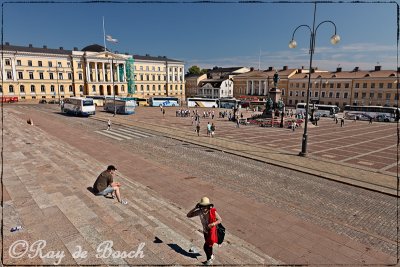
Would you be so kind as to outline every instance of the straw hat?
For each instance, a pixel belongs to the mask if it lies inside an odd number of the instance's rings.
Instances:
[[[210,203],[210,201],[208,197],[202,197],[200,202],[198,204],[201,206],[209,206],[214,204]]]

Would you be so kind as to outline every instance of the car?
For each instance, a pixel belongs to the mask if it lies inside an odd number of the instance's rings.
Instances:
[[[48,102],[50,104],[57,104],[61,103],[57,100],[53,99]]]
[[[46,99],[41,99],[40,101],[39,99],[39,104],[46,104],[47,103]]]

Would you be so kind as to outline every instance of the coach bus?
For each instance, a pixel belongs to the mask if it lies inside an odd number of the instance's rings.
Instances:
[[[146,98],[130,97],[123,97],[119,99],[126,100],[132,100],[136,101],[137,106],[148,106],[148,100]]]
[[[234,98],[220,98],[219,101],[219,106],[220,108],[231,109],[237,107],[239,107],[241,101]]]
[[[348,119],[365,120],[375,119],[384,121],[393,122],[397,120],[397,114],[395,114],[399,112],[399,109],[395,107],[372,106],[354,106],[346,105],[344,108],[344,118]]]
[[[165,97],[159,96],[161,97],[154,96],[149,99],[149,106],[156,107],[172,107],[179,106],[179,99],[176,97]]]
[[[187,98],[187,104],[188,108],[193,107],[203,107],[212,108],[216,108],[219,106],[218,103],[219,102],[218,99],[204,98],[194,97],[196,98]]]
[[[319,104],[315,104],[315,109],[314,114],[315,116],[324,117],[332,117],[340,111],[339,107],[336,105],[329,105]],[[305,114],[305,111],[306,103],[298,103],[296,106],[296,114]],[[310,106],[313,107],[313,105]]]
[[[118,114],[126,115],[135,114],[136,102],[135,100],[125,100],[117,98],[115,100],[111,98],[105,100],[104,109],[105,111],[114,113],[114,111]],[[114,105],[115,103],[115,107],[114,109]]]
[[[70,98],[65,98],[61,106],[61,111],[65,113],[70,114],[84,116],[95,115],[95,106],[93,101],[94,100],[90,98],[76,97],[72,97]]]

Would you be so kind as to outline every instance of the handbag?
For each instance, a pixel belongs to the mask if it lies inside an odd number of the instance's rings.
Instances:
[[[225,228],[220,222],[217,226],[217,230],[218,242],[217,242],[219,245],[223,243],[225,235]]]

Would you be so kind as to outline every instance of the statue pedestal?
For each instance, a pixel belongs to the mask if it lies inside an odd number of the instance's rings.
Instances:
[[[277,104],[278,102],[281,98],[281,90],[277,88],[273,87],[275,88],[271,88],[269,92],[269,97],[272,101],[273,102],[273,106],[271,110],[264,109],[262,116],[264,118],[273,118],[275,114],[274,113],[275,109],[277,108]]]

